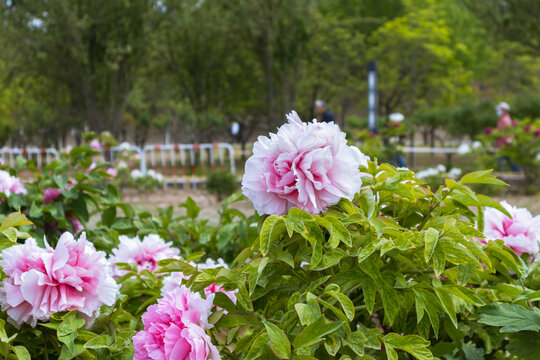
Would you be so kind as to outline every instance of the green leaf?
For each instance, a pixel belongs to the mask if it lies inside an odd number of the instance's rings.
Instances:
[[[276,215],[272,215],[265,220],[262,227],[259,240],[260,242],[260,250],[264,257],[267,255],[270,248],[271,242],[277,242],[286,229],[284,221],[281,217]]]
[[[240,280],[238,284],[238,288],[239,290],[237,294],[236,293],[238,302],[245,310],[249,311],[253,311],[253,306],[251,300],[251,299],[244,284],[244,280]]]
[[[264,349],[268,342],[269,338],[269,337],[266,332],[261,334],[260,334],[256,337],[252,343],[250,348],[245,358],[245,360],[254,360],[258,358],[262,355]]]
[[[34,202],[33,202],[30,208],[29,215],[32,218],[39,218],[43,215],[41,207],[39,206]]]
[[[281,359],[288,359],[291,354],[291,346],[289,341],[285,333],[277,326],[263,319],[263,323],[267,331],[269,338],[269,345],[271,349],[275,356]]]
[[[355,310],[353,302],[345,295],[339,292],[333,291],[327,291],[325,293],[333,297],[337,300],[338,300],[341,305],[346,316],[349,321],[353,321],[355,314]]]
[[[500,332],[514,332],[528,330],[540,330],[540,314],[537,312],[529,310],[519,305],[513,304],[490,304],[479,309],[479,318],[478,322],[493,326],[501,326]]]
[[[188,196],[188,197],[185,202],[179,205],[180,207],[184,207],[186,209],[186,213],[188,217],[192,219],[196,219],[198,216],[201,209],[200,209],[192,198]]]
[[[107,335],[102,335],[94,338],[85,343],[85,348],[94,349],[105,348],[111,344],[112,340],[111,336]]]
[[[386,348],[388,359],[392,359],[397,360],[398,358],[396,352],[392,349],[399,349],[407,352],[419,360],[432,360],[433,356],[429,349],[430,342],[419,336],[415,335],[409,335],[401,336],[395,333],[391,333],[384,336],[383,340]]]
[[[540,353],[540,333],[531,331],[523,331],[511,335],[509,344],[506,346],[506,350],[520,359],[525,360],[538,360],[538,356]]]
[[[318,343],[322,337],[328,334],[332,333],[341,327],[343,323],[341,322],[333,322],[327,323],[322,315],[315,321],[311,324],[302,330],[296,337],[293,342],[294,349],[297,350],[303,347],[312,345]]]
[[[496,178],[496,177],[490,174],[494,171],[491,168],[490,170],[486,170],[476,171],[465,175],[459,180],[463,184],[490,184],[497,185],[508,186],[508,184]]]
[[[65,336],[79,329],[84,326],[85,322],[83,318],[77,316],[77,312],[78,311],[74,310],[63,316],[63,321],[59,326],[57,332],[58,336]]]
[[[477,194],[477,197],[481,206],[494,208],[498,210],[510,218],[512,218],[511,214],[497,201],[485,195],[481,194]],[[478,216],[480,217],[480,213]]]
[[[299,318],[299,320],[302,326],[306,326],[312,323],[320,317],[321,315],[319,307],[316,301],[309,301],[309,304],[301,303],[296,303],[294,306]]]
[[[365,215],[368,219],[372,218],[376,213],[376,206],[374,194],[370,188],[366,188],[361,191],[360,196],[358,200],[358,204],[359,206],[363,211]]]
[[[425,238],[425,249],[424,254],[426,263],[428,263],[432,256],[434,252],[437,245],[438,241],[439,234],[437,230],[433,228],[429,228],[425,233],[424,240]]]
[[[9,214],[4,220],[0,226],[0,231],[2,231],[8,228],[12,227],[16,227],[26,225],[30,225],[33,223],[32,222],[28,220],[24,214],[20,212],[16,212]]]
[[[369,314],[373,314],[374,305],[375,301],[376,293],[376,289],[375,282],[369,277],[362,277],[362,287],[366,308],[369,313]]]
[[[447,293],[437,288],[434,288],[436,294],[439,299],[443,309],[449,317],[453,324],[456,329],[458,326],[455,308],[453,300],[451,296]]]
[[[13,350],[18,360],[31,360],[31,357],[28,351],[24,346],[19,345],[13,347]]]
[[[305,228],[305,232],[301,235],[311,244],[312,250],[312,255],[310,261],[310,268],[312,269],[318,265],[321,262],[323,254],[323,244],[325,239],[321,230],[318,224],[314,221],[304,221]]]
[[[342,222],[334,216],[330,215],[326,215],[323,217],[316,217],[318,223],[326,228],[330,235],[329,242],[331,248],[336,248],[339,244],[341,242],[348,246],[352,246],[351,236],[349,232]]]

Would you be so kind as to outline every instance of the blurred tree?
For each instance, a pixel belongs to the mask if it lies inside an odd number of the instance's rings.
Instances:
[[[368,42],[371,46],[368,51],[369,59],[377,59],[379,67],[379,85],[380,89],[379,102],[381,113],[385,115],[397,110],[411,114],[420,106],[444,106],[453,103],[459,97],[472,92],[469,81],[472,74],[464,66],[458,55],[464,45],[453,42],[451,36],[452,30],[446,23],[439,9],[433,1],[426,1],[429,6],[417,9],[384,24],[371,35]]]
[[[10,0],[2,3],[3,33],[7,45],[13,49],[13,71],[35,77],[42,77],[53,84],[53,88],[65,90],[69,95],[70,111],[79,115],[92,130],[101,131],[106,127],[117,136],[120,131],[126,99],[133,83],[133,76],[138,64],[143,60],[145,44],[145,14],[149,8],[148,0],[118,1],[99,0],[85,1],[66,1],[60,0],[26,1]]]
[[[500,40],[513,42],[521,45],[521,51],[527,53],[535,55],[540,55],[540,28],[537,21],[540,17],[540,2],[537,0],[506,0],[502,1],[484,0],[464,0],[467,5],[487,26],[489,30],[496,38]]]

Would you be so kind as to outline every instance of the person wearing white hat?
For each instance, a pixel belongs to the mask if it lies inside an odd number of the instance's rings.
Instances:
[[[505,102],[501,102],[496,106],[496,110],[498,118],[497,130],[498,128],[499,132],[508,126],[512,126],[513,124],[512,120],[509,113],[510,109],[510,108],[509,104]]]

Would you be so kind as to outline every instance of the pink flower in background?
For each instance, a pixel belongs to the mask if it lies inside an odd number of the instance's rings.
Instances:
[[[77,310],[83,315],[90,318],[97,316],[102,305],[110,306],[114,304],[118,290],[118,286],[111,275],[111,270],[103,252],[95,250],[92,244],[86,241],[84,233],[78,241],[71,234],[66,232],[61,236],[55,249],[51,248],[46,242],[46,249],[37,246],[35,240],[31,238],[26,241],[24,245],[13,246],[3,251],[1,263],[2,269],[8,277],[3,281],[0,291],[0,301],[3,310],[7,312],[10,320],[18,326],[25,322],[34,327],[38,321],[48,321],[51,313]]]
[[[45,189],[44,194],[42,197],[44,201],[44,204],[46,204],[54,202],[62,192],[60,189],[52,188],[47,188],[49,189]]]
[[[142,242],[138,237],[130,238],[126,236],[119,236],[119,247],[112,250],[113,255],[110,257],[110,261],[113,266],[115,276],[121,276],[127,273],[127,271],[118,269],[113,264],[120,263],[128,263],[137,264],[138,271],[148,270],[152,272],[158,269],[158,261],[166,259],[179,259],[179,250],[172,247],[172,243],[168,243],[155,234],[151,234],[144,237]]]
[[[510,214],[513,218],[510,218],[494,208],[486,208],[484,215],[485,222],[484,229],[484,234],[487,239],[478,239],[483,243],[500,239],[509,247],[515,251],[518,256],[523,253],[527,253],[533,255],[537,255],[539,251],[540,231],[540,215],[533,217],[527,209],[523,208],[517,208],[504,201],[500,203]]]
[[[116,169],[112,167],[107,169],[107,174],[108,174],[112,177],[116,177],[117,175],[118,174]]]
[[[90,172],[97,167],[97,164],[94,162],[92,162],[90,166],[87,169],[86,167],[86,172],[88,173]]]
[[[206,359],[215,360],[220,359],[220,355],[204,330],[212,327],[207,323],[213,304],[213,294],[206,301],[198,293],[194,293],[184,286],[160,299],[157,304],[149,306],[146,313],[141,317],[145,328],[133,337],[133,342],[135,350],[134,360],[158,359],[169,360],[202,360]]]
[[[223,293],[229,297],[234,304],[236,304],[237,300],[235,293],[236,294],[240,290],[236,289],[231,291],[227,291],[223,289],[223,285],[216,285],[216,283],[214,283],[209,286],[205,288],[205,294],[207,298],[208,298],[210,294],[215,294],[215,293],[219,292]],[[218,310],[220,309],[219,307]]]
[[[76,234],[80,233],[83,229],[83,225],[82,224],[78,219],[77,217],[76,217],[72,214],[66,214],[66,220],[67,218],[70,222],[72,229],[73,233]]]
[[[492,133],[494,131],[493,127],[487,127],[486,129],[485,127],[484,133],[488,135]]]
[[[528,132],[532,130],[532,125],[528,124],[529,125],[524,126],[524,131]]]
[[[514,120],[512,120],[511,125],[515,127],[518,126],[518,122]]]
[[[534,131],[534,135],[536,136],[540,136],[540,129],[538,129]]]
[[[90,144],[91,147],[97,150],[101,150],[101,145],[99,141],[100,140],[94,139]]]
[[[5,194],[8,198],[12,194],[18,195],[19,194],[26,194],[27,192],[23,184],[19,178],[11,175],[6,170],[0,170],[0,192]]]
[[[362,183],[359,165],[366,165],[369,158],[360,152],[356,147],[348,146],[343,132],[333,123],[303,123],[294,111],[287,116],[289,122],[280,127],[276,135],[271,133],[269,137],[260,136],[254,145],[253,154],[246,162],[245,173],[242,182],[242,191],[254,204],[255,209],[261,214],[285,214],[293,207],[297,207],[315,215],[326,210],[328,206],[334,205],[342,198],[352,199],[355,193],[359,191]]]

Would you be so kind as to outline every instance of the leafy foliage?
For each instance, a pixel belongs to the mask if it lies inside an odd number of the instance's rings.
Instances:
[[[352,202],[343,200],[323,215],[315,216],[294,208],[285,216],[268,216],[260,226],[260,236],[235,259],[236,268],[230,270],[204,271],[193,277],[193,289],[199,289],[213,282],[223,283],[226,288],[238,288],[238,306],[228,302],[218,303],[228,311],[215,325],[213,336],[223,347],[224,358],[266,358],[272,354],[279,358],[289,358],[289,348],[295,357],[326,359],[340,357],[344,359],[370,356],[397,359],[399,352],[406,352],[419,359],[433,359],[431,349],[437,349],[438,356],[456,354],[463,356],[477,347],[461,342],[465,335],[462,331],[462,324],[468,324],[476,308],[497,301],[511,301],[504,288],[518,288],[517,277],[526,274],[525,264],[514,253],[499,242],[491,242],[485,247],[472,237],[483,237],[476,228],[476,214],[470,207],[498,206],[487,197],[473,193],[467,185],[475,183],[501,183],[487,171],[468,174],[459,181],[449,180],[435,192],[428,189],[408,171],[399,171],[386,164],[371,163],[365,170],[370,176],[364,179],[364,187]],[[481,352],[490,353],[494,349],[487,346]],[[442,347],[446,343],[455,345]]]

